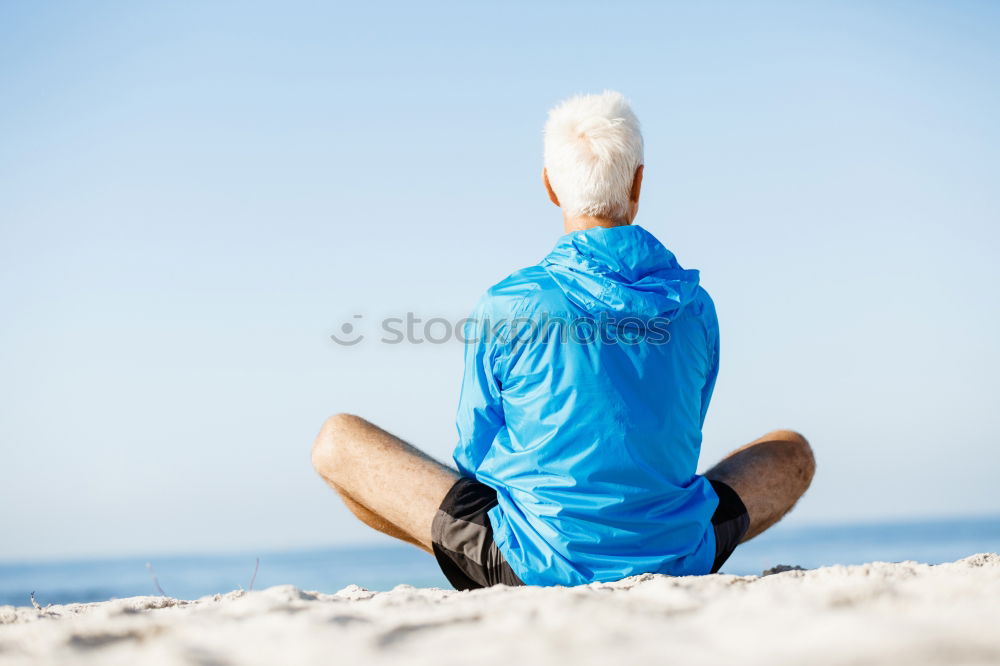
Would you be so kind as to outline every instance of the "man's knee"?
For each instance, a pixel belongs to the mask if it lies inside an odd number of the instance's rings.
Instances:
[[[339,413],[326,419],[312,445],[311,454],[312,464],[318,473],[328,479],[332,479],[342,466],[345,450],[350,441],[349,433],[365,421],[361,418],[351,414]]]
[[[813,451],[808,441],[801,433],[786,429],[772,431],[765,436],[768,441],[778,441],[784,443],[787,454],[792,460],[798,477],[808,486],[812,479],[815,472],[816,465]]]

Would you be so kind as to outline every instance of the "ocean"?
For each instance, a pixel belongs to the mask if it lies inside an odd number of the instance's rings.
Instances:
[[[79,560],[0,563],[0,605],[29,605],[32,591],[40,605],[101,601],[113,598],[162,594],[188,600],[233,590],[291,584],[303,589],[334,592],[352,583],[374,590],[387,590],[401,584],[423,587],[449,587],[432,557],[408,545],[389,543],[377,546],[237,553],[221,555],[172,555]],[[909,560],[930,563],[948,562],[981,552],[1000,552],[1000,516],[981,518],[803,527],[779,525],[760,537],[740,546],[723,568],[723,573],[748,575],[782,564],[811,568],[839,564],[846,565],[877,561],[895,562]]]

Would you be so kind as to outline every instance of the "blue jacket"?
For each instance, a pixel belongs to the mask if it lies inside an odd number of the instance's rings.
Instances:
[[[522,582],[535,585],[570,585],[613,580],[647,571],[683,576],[710,572],[716,543],[710,521],[719,500],[708,481],[695,473],[701,445],[701,429],[716,379],[719,354],[718,326],[713,303],[699,283],[699,271],[682,269],[671,252],[643,227],[634,225],[572,232],[561,237],[550,254],[538,264],[516,272],[486,291],[465,326],[465,368],[457,419],[459,441],[453,456],[460,472],[496,489],[499,504],[488,512],[498,547]]]

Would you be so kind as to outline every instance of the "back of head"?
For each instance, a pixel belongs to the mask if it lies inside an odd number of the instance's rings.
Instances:
[[[606,91],[600,94],[577,96],[564,101],[550,111],[544,132],[544,161],[550,184],[566,215],[585,215],[613,219],[626,218],[629,211],[629,195],[636,169],[643,164],[643,142],[638,120],[623,96],[616,91]]]

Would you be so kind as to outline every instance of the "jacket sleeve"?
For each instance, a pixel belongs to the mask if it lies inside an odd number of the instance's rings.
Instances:
[[[486,308],[482,301],[464,325],[465,349],[463,375],[456,422],[458,434],[458,441],[453,458],[462,476],[473,476],[487,454],[497,434],[505,424],[501,398],[501,385],[494,371],[497,345],[491,334],[491,326]]]
[[[703,427],[716,382],[719,370],[720,339],[719,332],[719,327],[714,305],[709,297],[706,309],[706,319],[705,323],[708,336],[708,345],[709,365],[701,397],[701,426]]]

